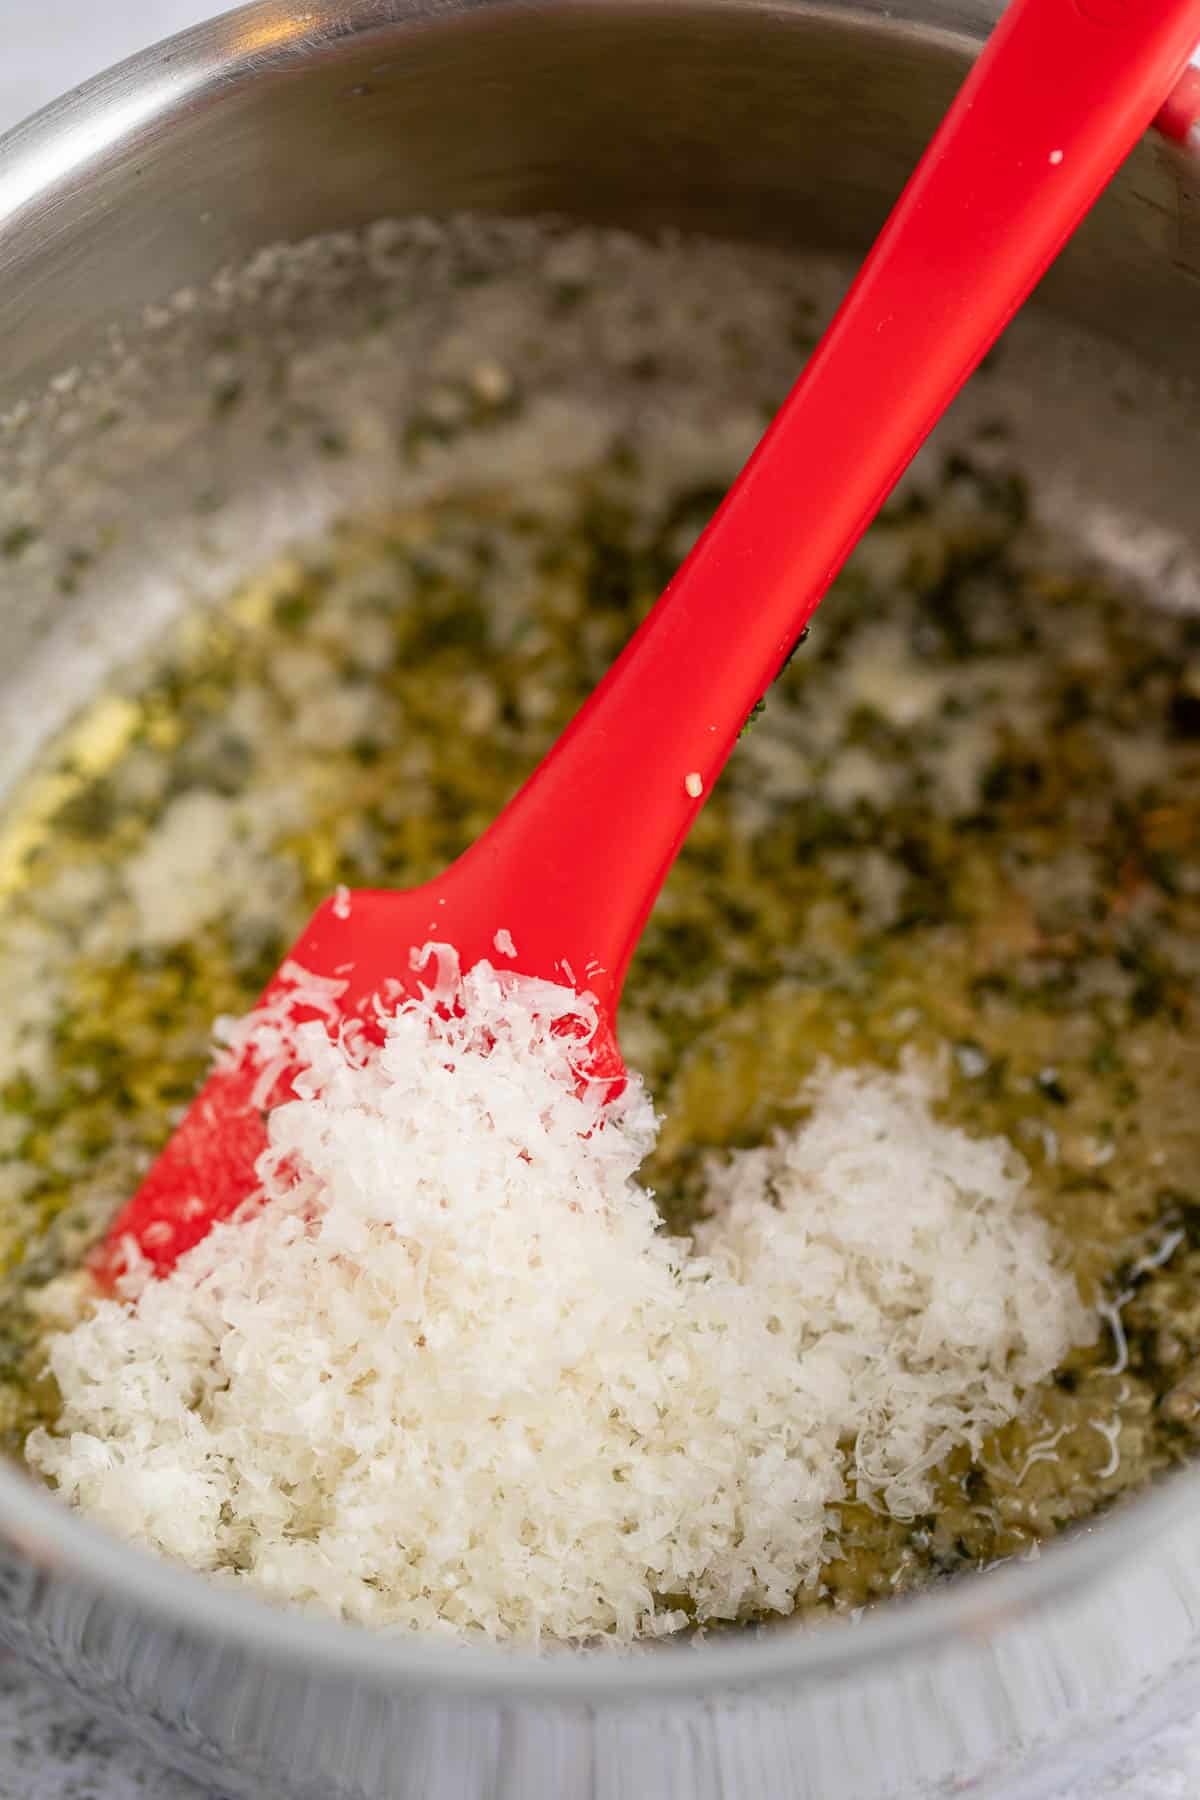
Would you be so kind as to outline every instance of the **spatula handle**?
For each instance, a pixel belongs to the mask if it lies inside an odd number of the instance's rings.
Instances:
[[[544,763],[465,861],[495,921],[506,923],[505,894],[520,898],[521,964],[549,974],[563,956],[613,1004],[644,919],[699,807],[717,777],[754,702],[767,688],[826,589],[925,437],[1164,101],[1200,35],[1200,0],[1012,0],[899,201],[839,312],[737,483],[659,603]]]

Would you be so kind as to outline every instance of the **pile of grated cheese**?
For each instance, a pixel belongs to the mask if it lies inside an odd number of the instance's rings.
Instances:
[[[300,1027],[297,1097],[273,1111],[258,1201],[183,1257],[166,1280],[132,1276],[125,1298],[101,1300],[49,1345],[64,1408],[55,1431],[32,1434],[28,1458],[73,1504],[136,1543],[279,1600],[373,1626],[527,1642],[631,1641],[699,1622],[790,1610],[837,1548],[838,1502],[855,1495],[903,1517],[930,1504],[930,1473],[956,1445],[977,1446],[1092,1326],[1050,1233],[1032,1207],[1025,1167],[1005,1140],[975,1141],[934,1118],[932,1075],[827,1068],[810,1083],[807,1122],[763,1148],[735,1153],[710,1172],[710,1216],[691,1243],[668,1238],[637,1172],[657,1123],[638,1080],[608,1109],[576,1079],[582,1041],[560,1025],[581,1010],[577,994],[482,965],[463,979],[444,949],[428,992],[388,1015],[380,1048],[332,1042],[321,1023]]]

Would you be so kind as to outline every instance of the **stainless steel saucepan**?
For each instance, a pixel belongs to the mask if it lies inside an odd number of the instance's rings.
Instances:
[[[262,0],[121,65],[0,140],[0,532],[29,553],[0,559],[0,788],[129,648],[153,632],[183,598],[218,592],[298,530],[389,491],[395,420],[414,402],[435,330],[482,265],[520,270],[532,240],[519,221],[542,214],[648,233],[668,229],[770,245],[782,256],[861,252],[875,232],[994,17],[982,0],[342,0]],[[1057,1771],[1086,1768],[1135,1704],[1148,1722],[1200,1667],[1200,1474],[1185,1473],[1031,1562],[960,1581],[849,1623],[614,1656],[528,1656],[385,1638],[278,1611],[152,1561],[92,1530],[14,1469],[0,1471],[0,1635],[171,1763],[231,1795],[326,1800],[688,1800],[1054,1791]],[[1141,145],[1004,349],[987,400],[1007,417],[1043,501],[1092,552],[1169,605],[1200,605],[1200,164],[1153,135]],[[246,398],[234,412],[212,404],[233,357]],[[386,294],[393,324],[381,340],[376,318]]]

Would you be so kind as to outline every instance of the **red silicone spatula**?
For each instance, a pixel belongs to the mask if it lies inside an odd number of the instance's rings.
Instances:
[[[371,1020],[373,997],[395,983],[415,992],[412,950],[434,939],[457,947],[464,970],[483,959],[592,991],[604,1021],[605,1072],[621,1073],[611,1037],[623,976],[655,895],[753,705],[770,683],[838,570],[921,442],[1168,95],[1200,34],[1200,0],[1013,0],[914,175],[839,312],[755,454],[666,593],[550,754],[484,836],[434,883],[413,892],[361,891],[317,910],[288,962],[346,983],[334,1010],[341,1019]],[[264,1110],[290,1092],[290,1074],[246,1058],[210,1077],[140,1189],[116,1220],[96,1262],[102,1279],[121,1269],[129,1236],[161,1270],[254,1191],[254,1162],[265,1143]],[[291,991],[284,971],[267,987],[264,1003]],[[510,934],[516,957],[498,954],[497,932]]]

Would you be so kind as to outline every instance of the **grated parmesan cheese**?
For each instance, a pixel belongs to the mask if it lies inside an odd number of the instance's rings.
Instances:
[[[914,1065],[898,1075],[826,1069],[810,1084],[808,1121],[763,1148],[733,1154],[709,1172],[710,1216],[691,1244],[668,1238],[636,1173],[657,1125],[639,1080],[610,1108],[578,1081],[577,993],[482,965],[460,981],[452,952],[429,946],[417,966],[431,971],[427,993],[387,1017],[380,1048],[333,1043],[319,1022],[294,1030],[303,1065],[292,1100],[272,1112],[259,1202],[190,1251],[164,1281],[136,1277],[49,1342],[64,1407],[55,1432],[33,1432],[27,1454],[69,1501],[128,1538],[220,1579],[367,1625],[527,1642],[625,1641],[677,1631],[687,1623],[789,1610],[836,1550],[836,1504],[853,1494],[903,1517],[929,1505],[931,1472],[959,1444],[975,1449],[1092,1325],[1029,1198],[1026,1167],[1005,1140],[976,1141],[934,1118],[932,1077]],[[270,1058],[281,1042],[278,1011],[226,1033]]]

